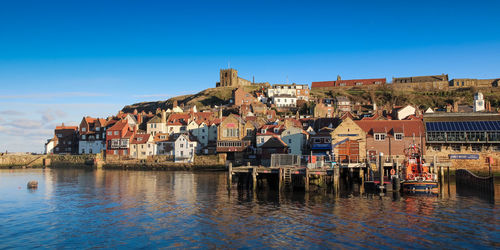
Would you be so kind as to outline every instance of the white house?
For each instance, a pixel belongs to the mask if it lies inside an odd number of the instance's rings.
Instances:
[[[166,133],[159,133],[154,137],[154,141],[156,145],[156,151],[155,155],[161,155],[174,156],[174,151],[175,137],[170,135]]]
[[[209,128],[206,123],[202,121],[199,125],[198,122],[197,122],[193,120],[188,124],[187,129],[198,141],[201,145],[199,146],[204,147],[208,146],[209,136]]]
[[[106,120],[99,118],[93,118],[88,116],[83,118],[80,124],[79,129],[79,133],[78,154],[94,154],[99,153],[105,149],[106,145],[105,136],[106,124]]]
[[[306,84],[298,84],[292,83],[294,84],[276,84],[272,85],[272,87],[268,89],[268,98],[272,98],[277,95],[288,95],[295,96],[299,99],[308,100],[309,96],[309,86]]]
[[[154,142],[153,138],[154,137],[149,134],[135,134],[131,141],[130,146],[130,155],[132,158],[141,159],[145,159],[149,156],[155,155],[156,151],[156,145]]]
[[[281,138],[288,146],[288,154],[302,155],[303,153],[303,149],[304,149],[307,142],[307,134],[302,128],[294,127],[288,127],[290,128],[284,130],[281,134]]]
[[[175,162],[183,162],[190,163],[194,162],[194,156],[196,152],[197,145],[197,141],[191,140],[187,134],[181,134],[176,140],[174,146],[175,154],[174,152]]]
[[[416,108],[410,105],[408,105],[404,107],[396,110],[396,117],[398,120],[402,120],[406,118],[411,115],[415,115],[416,109]]]
[[[473,112],[477,112],[484,111],[485,109],[485,102],[483,98],[483,94],[480,92],[479,92],[474,95],[474,99]]]
[[[45,154],[52,154],[54,153],[54,149],[57,144],[57,137],[55,136],[51,139],[47,140],[47,143],[45,145]]]
[[[278,108],[285,107],[296,107],[296,105],[297,97],[294,95],[287,95],[284,94],[280,95],[275,95],[271,98],[273,98],[273,102]]]
[[[166,133],[167,131],[166,115],[166,111],[162,111],[161,117],[157,115],[150,119],[147,123],[147,133],[154,137],[157,134],[162,133]]]

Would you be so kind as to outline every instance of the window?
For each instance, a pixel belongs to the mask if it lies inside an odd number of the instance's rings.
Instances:
[[[441,146],[437,145],[433,145],[435,146],[432,146],[432,149],[435,151],[441,151]]]
[[[183,151],[180,151],[180,155],[182,158],[183,154]]]
[[[330,138],[326,138],[324,139],[325,143],[330,143],[331,141],[331,139]]]
[[[454,151],[460,151],[461,150],[461,146],[459,145],[451,145],[451,149]]]
[[[375,141],[384,141],[385,139],[386,134],[382,133],[376,133],[375,136]]]
[[[57,134],[57,136],[58,138],[62,138],[62,134]]]
[[[314,138],[314,143],[320,143],[321,141],[321,139],[319,138]]]
[[[82,135],[82,139],[85,140],[86,136],[84,135]]]
[[[395,133],[395,140],[398,140],[399,141],[403,139],[403,134],[401,133]]]
[[[119,134],[118,131],[114,131],[114,135],[118,135]]]
[[[96,127],[96,131],[100,131],[100,127]]]
[[[482,150],[482,146],[480,145],[472,145],[471,150],[474,152],[480,152]]]
[[[180,148],[183,148],[183,144],[180,144]]]
[[[288,143],[292,143],[292,139],[288,139]]]
[[[288,147],[287,153],[290,154],[291,154],[292,150],[289,148]]]
[[[100,139],[99,136],[99,134],[96,134],[96,139]]]
[[[194,144],[190,144],[190,147],[193,148],[194,146]]]
[[[112,135],[112,131],[108,131],[107,133],[108,135]]]
[[[84,127],[80,129],[83,131],[81,132],[86,132],[86,128]]]
[[[118,155],[118,150],[114,150],[114,153],[112,154]]]
[[[356,82],[356,86],[360,86],[363,85],[361,82]]]
[[[344,83],[340,83],[340,86],[346,86],[346,84]]]

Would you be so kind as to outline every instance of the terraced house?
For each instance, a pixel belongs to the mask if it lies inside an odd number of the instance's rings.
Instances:
[[[80,124],[79,129],[79,133],[78,154],[95,154],[100,152],[106,149],[106,125],[107,121],[105,119],[88,117],[88,116],[83,118]]]

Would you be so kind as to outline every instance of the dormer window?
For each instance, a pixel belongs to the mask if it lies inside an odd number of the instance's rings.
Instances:
[[[136,140],[138,141],[142,141],[142,137],[140,137]]]
[[[274,128],[274,133],[278,133],[279,131],[279,129],[278,128]]]
[[[263,129],[262,128],[261,133],[265,134],[267,131],[266,129]]]
[[[403,133],[395,133],[395,140],[398,140],[399,141],[403,139]]]
[[[375,135],[374,133],[375,141],[384,141],[386,136],[386,134],[384,133],[376,133]]]

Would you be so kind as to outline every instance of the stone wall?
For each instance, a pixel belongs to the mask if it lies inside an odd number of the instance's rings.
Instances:
[[[41,167],[43,164],[43,159],[45,155],[20,154],[3,154],[1,155],[0,156],[0,167],[14,167],[18,166],[37,167]]]

